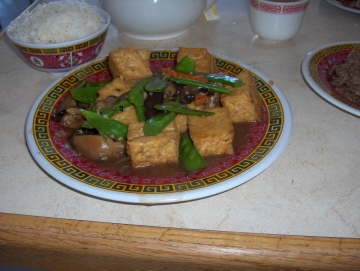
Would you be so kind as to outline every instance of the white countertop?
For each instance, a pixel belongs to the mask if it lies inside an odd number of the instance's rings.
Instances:
[[[32,69],[19,58],[5,36],[0,41],[1,60],[0,75],[1,86],[0,111],[0,212],[41,216],[127,224],[241,232],[342,237],[360,237],[360,169],[359,165],[360,149],[358,137],[360,133],[360,118],[339,109],[318,96],[305,82],[301,73],[301,63],[307,53],[321,46],[335,42],[359,40],[360,26],[360,15],[340,9],[322,0],[311,0],[300,31],[294,39],[286,42],[275,43],[258,39],[251,29],[248,16],[248,1],[230,0],[218,0],[216,5],[220,16],[219,21],[206,21],[203,16],[187,34],[173,39],[161,41],[142,41],[115,34],[109,35],[100,55],[105,56],[110,50],[129,45],[139,48],[205,47],[213,52],[237,59],[253,67],[267,76],[282,90],[290,103],[293,115],[293,131],[287,147],[278,159],[266,170],[246,183],[231,190],[211,197],[183,203],[165,205],[145,206],[111,202],[91,197],[69,189],[47,175],[34,161],[27,148],[24,135],[25,120],[30,107],[41,92],[55,80],[56,76]]]

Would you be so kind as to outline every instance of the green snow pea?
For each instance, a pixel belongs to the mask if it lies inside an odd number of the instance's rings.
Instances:
[[[99,111],[99,112],[101,115],[105,115],[110,118],[117,113],[121,111],[127,107],[131,106],[132,104],[127,100],[123,100],[116,102],[114,105],[108,108],[101,108]]]
[[[210,74],[205,74],[206,78],[211,82],[218,82],[224,84],[229,85],[233,87],[237,87],[244,86],[244,82],[238,78],[226,75]]]
[[[188,108],[184,105],[182,104],[178,101],[171,101],[161,104],[156,104],[154,107],[155,109],[160,110],[171,112],[174,112],[182,114],[195,115],[205,116],[214,114],[214,112],[204,111],[197,110]]]
[[[165,127],[175,119],[176,115],[174,112],[164,112],[153,116],[146,121],[144,126],[143,129],[144,134],[148,136],[155,136],[161,132]]]
[[[190,74],[188,73],[192,73],[195,71],[196,61],[190,58],[187,55],[183,57],[175,67],[175,71]]]
[[[162,92],[167,86],[168,81],[166,80],[164,80],[159,77],[152,77],[149,81],[145,86],[145,90],[149,92]]]
[[[97,97],[98,97],[98,91],[102,88],[100,87],[80,87],[76,88],[72,88],[70,92],[73,99],[79,102],[85,103],[88,104],[93,103],[95,102]]]
[[[220,93],[230,94],[233,93],[229,90],[223,87],[209,84],[203,83],[195,80],[187,79],[176,77],[172,77],[168,80],[171,80],[177,83],[190,86],[195,86],[209,89]]]
[[[130,102],[136,106],[140,106],[145,104],[144,103],[145,97],[144,99],[145,86],[150,80],[152,78],[145,78],[136,83],[129,92],[128,97],[127,97]]]
[[[122,139],[126,140],[128,127],[126,124],[110,118],[105,118],[102,116],[93,112],[81,109],[81,112],[93,127],[98,130],[98,131],[104,138],[112,137],[116,139],[122,138]]]
[[[184,134],[182,134],[180,138],[179,151],[179,155],[180,161],[187,171],[191,172],[200,169],[207,167],[207,164],[203,157],[201,156],[195,147],[188,133]]]
[[[145,115],[146,109],[144,105],[142,106],[135,106],[135,110],[137,117],[140,122],[145,122],[147,119]]]

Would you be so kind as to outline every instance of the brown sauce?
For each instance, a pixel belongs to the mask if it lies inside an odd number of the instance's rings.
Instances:
[[[104,161],[96,163],[100,166],[116,172],[120,172],[124,175],[136,176],[141,177],[157,177],[176,176],[188,173],[183,167],[180,163],[171,163],[163,165],[156,166],[152,166],[140,168],[133,168],[131,165],[131,161],[129,157],[120,160],[114,161]],[[255,122],[244,122],[234,124],[234,138],[233,145],[235,153],[243,148],[251,129]],[[209,166],[213,166],[218,164],[225,160],[230,155],[221,155],[215,156],[204,157]]]

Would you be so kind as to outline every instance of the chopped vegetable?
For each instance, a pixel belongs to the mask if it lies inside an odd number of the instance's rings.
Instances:
[[[128,100],[121,100],[117,102],[111,107],[109,108],[101,108],[99,111],[99,112],[101,115],[105,115],[110,118],[117,113],[122,111],[124,109],[132,105]]]
[[[137,117],[140,123],[141,122],[145,122],[147,119],[145,114],[146,110],[145,106],[143,105],[141,106],[135,106],[135,110]]]
[[[160,133],[163,129],[175,119],[176,115],[174,112],[166,112],[155,115],[147,120],[143,128],[143,131],[145,135],[150,136],[155,136]]]
[[[73,99],[79,102],[85,103],[88,104],[93,103],[95,102],[97,97],[98,97],[98,91],[102,88],[100,87],[80,87],[78,88],[73,88],[71,91],[71,95]]]
[[[205,104],[207,101],[207,96],[204,94],[198,94],[195,96],[194,103],[196,106],[199,105]]]
[[[151,78],[145,78],[136,83],[129,92],[128,96],[128,100],[133,104],[136,106],[139,106],[144,105],[144,99],[145,101],[144,95],[145,89],[145,85],[149,82]]]
[[[196,75],[184,73],[179,72],[169,69],[162,68],[160,71],[163,73],[168,75],[172,77],[176,77],[190,79],[198,81],[203,83],[207,83],[209,82],[207,78],[205,76],[201,75]]]
[[[201,156],[195,147],[188,133],[181,135],[180,140],[179,151],[179,155],[180,161],[187,171],[191,172],[200,169],[207,167],[207,164],[203,157]]]
[[[177,83],[187,85],[200,87],[210,89],[216,92],[228,94],[229,94],[233,93],[229,90],[223,87],[209,84],[201,83],[201,82],[190,79],[176,78],[173,77],[169,79]]]
[[[121,138],[126,141],[128,127],[126,124],[110,118],[105,118],[102,116],[98,114],[88,111],[81,109],[82,113],[89,122],[91,126],[98,130],[98,131],[102,136],[106,138],[111,137],[115,139],[117,139]]]
[[[152,77],[149,81],[145,86],[145,90],[149,92],[162,92],[167,86],[167,82],[169,82],[158,77]]]
[[[224,84],[229,85],[233,87],[237,87],[244,86],[244,82],[238,78],[226,75],[210,74],[206,74],[206,77],[209,81],[214,82],[218,82]]]
[[[110,83],[109,81],[106,81],[102,82],[95,83],[91,82],[86,82],[85,87],[101,87],[101,88],[105,86]]]
[[[205,116],[214,114],[214,112],[197,110],[188,108],[184,105],[180,103],[178,102],[180,101],[171,101],[161,104],[157,104],[153,107],[156,108],[154,109],[167,111],[174,112],[184,114],[192,115],[196,115]]]
[[[188,73],[192,73],[195,71],[196,61],[192,59],[187,56],[184,56],[175,67],[175,71],[190,74]]]

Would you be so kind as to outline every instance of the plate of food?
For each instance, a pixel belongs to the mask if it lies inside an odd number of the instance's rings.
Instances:
[[[326,45],[318,48],[309,53],[304,59],[302,65],[302,72],[305,79],[312,89],[327,101],[344,110],[355,115],[360,116],[360,96],[359,83],[360,69],[360,42],[340,42]]]
[[[280,155],[288,143],[292,128],[292,115],[290,105],[281,90],[269,79],[251,67],[237,60],[209,52],[204,48],[179,48],[168,50],[143,50],[129,46],[110,52],[108,56],[84,65],[63,75],[44,90],[31,107],[26,122],[26,140],[31,153],[38,164],[57,181],[72,189],[96,198],[118,202],[148,205],[174,203],[199,199],[215,195],[236,187],[250,180],[268,168]]]
[[[360,14],[360,0],[325,0],[329,3],[341,9]]]

